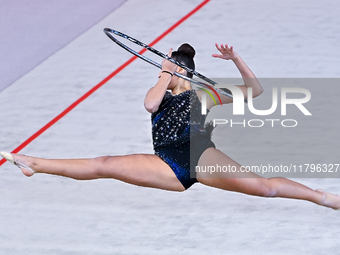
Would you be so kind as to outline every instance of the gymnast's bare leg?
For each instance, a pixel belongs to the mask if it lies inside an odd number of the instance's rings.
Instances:
[[[38,158],[17,154],[12,154],[14,159],[28,166],[36,173],[42,173],[62,176],[80,180],[87,180],[103,178],[112,178],[136,185],[174,191],[184,191],[185,189],[179,181],[169,166],[161,160],[158,156],[150,154],[136,154],[124,156],[108,156],[89,159],[46,159]],[[317,204],[335,209],[340,209],[340,196],[319,190],[314,190],[299,183],[283,178],[263,178],[253,173],[216,173],[212,175],[209,173],[197,172],[197,180],[203,184],[225,190],[238,192],[250,195],[266,197],[277,197],[299,199],[309,201]],[[230,165],[238,168],[242,166],[217,149],[213,148],[208,148],[202,155],[198,163],[199,166],[224,165]],[[31,176],[34,174],[25,168],[21,168],[22,172],[27,176]]]
[[[270,197],[277,197],[298,199],[305,200],[324,206],[336,209],[340,209],[340,196],[319,190],[314,190],[301,184],[285,178],[263,178],[253,173],[216,173],[212,174],[205,172],[197,172],[197,180],[203,184],[225,190],[238,192],[255,196]],[[199,166],[213,166],[217,164],[221,166],[225,165],[236,166],[237,170],[242,166],[217,149],[213,148],[208,148],[202,155],[198,163]]]
[[[62,176],[80,180],[88,180],[102,178],[111,178],[123,181],[132,184],[140,186],[156,188],[174,191],[183,191],[185,190],[183,186],[177,178],[171,168],[162,160],[158,156],[150,154],[137,154],[122,156],[109,156],[87,159],[46,159],[31,157],[19,154],[12,154],[13,158],[31,168],[36,173],[42,173]],[[34,174],[31,171],[21,167],[22,172],[27,176],[31,176]]]

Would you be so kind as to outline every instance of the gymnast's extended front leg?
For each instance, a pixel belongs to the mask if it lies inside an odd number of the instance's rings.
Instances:
[[[62,176],[80,180],[88,180],[102,178],[111,178],[123,181],[135,185],[177,191],[184,191],[185,189],[169,166],[157,156],[152,154],[137,154],[122,156],[107,156],[85,159],[46,159],[26,156],[19,154],[11,154],[14,160],[22,165],[17,164],[26,176],[31,176],[36,173],[42,173]],[[26,168],[21,166],[28,166]]]

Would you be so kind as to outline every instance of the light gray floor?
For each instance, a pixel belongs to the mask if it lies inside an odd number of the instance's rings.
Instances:
[[[11,1],[5,0],[0,0],[0,28],[1,36],[0,59],[0,70],[1,76],[0,91],[8,86],[42,62],[51,55],[66,45],[121,5],[126,0],[101,0],[97,1],[85,0],[51,0],[47,1],[39,0],[30,0],[32,1],[18,0]]]
[[[0,191],[0,254],[7,254],[245,254],[338,254],[339,213],[307,202],[284,199],[266,199],[222,191],[196,184],[186,192],[178,193],[137,187],[112,180],[77,181],[64,178],[37,174],[29,179],[8,162],[1,166]],[[214,0],[154,46],[165,53],[171,47],[176,48],[183,42],[190,42],[196,49],[197,70],[209,77],[240,77],[232,63],[212,58],[215,42],[230,43],[259,77],[339,77],[339,6],[333,1],[320,2],[316,1],[234,1]],[[129,0],[122,6],[0,93],[1,125],[0,150],[11,151],[91,88],[132,56],[113,43],[102,32],[103,27],[113,27],[148,44],[202,1],[189,1]],[[50,158],[71,158],[138,153],[152,153],[150,116],[143,108],[144,93],[157,81],[158,70],[140,60],[136,60],[61,120],[25,148],[21,153]],[[276,142],[268,143],[266,136],[250,137],[238,129],[239,137],[229,137],[232,141],[225,152],[244,164],[258,163],[262,148],[289,163],[297,157],[290,147],[283,144],[278,155]],[[306,154],[314,155],[321,147],[311,139],[316,135],[323,136],[328,140],[339,135],[320,123],[316,133],[307,127],[304,131],[310,132],[310,142],[303,139]],[[339,179],[301,179],[296,179],[309,186],[340,193]],[[318,100],[331,109],[335,104],[327,99],[340,91],[338,86],[332,90],[323,92]],[[328,150],[329,157],[325,163],[339,163],[339,150]],[[279,129],[272,131],[273,135],[287,140],[300,140],[298,135],[291,137]],[[312,89],[312,99],[317,96]],[[272,90],[267,84],[265,90]],[[327,150],[327,146],[323,145],[322,150]]]

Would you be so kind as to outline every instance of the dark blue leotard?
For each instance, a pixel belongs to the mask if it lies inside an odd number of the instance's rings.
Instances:
[[[216,147],[211,140],[211,128],[206,128],[205,123],[206,115],[201,115],[201,104],[195,90],[189,90],[174,96],[169,92],[166,93],[157,111],[152,114],[152,128],[153,144],[155,152],[160,158],[170,166],[181,183],[187,189],[197,181],[195,172],[195,168],[198,163],[200,157],[205,150],[210,147]]]

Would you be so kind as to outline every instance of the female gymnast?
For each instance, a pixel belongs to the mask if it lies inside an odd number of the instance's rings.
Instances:
[[[201,108],[200,98],[204,92],[192,90],[189,82],[172,74],[177,72],[192,78],[192,73],[188,73],[184,69],[164,59],[158,82],[147,93],[144,103],[146,110],[152,114],[152,132],[155,154],[137,154],[122,156],[107,156],[89,159],[45,159],[1,152],[2,156],[20,168],[25,175],[29,177],[36,173],[42,173],[63,176],[80,180],[87,180],[101,178],[112,178],[136,185],[174,191],[184,191],[196,182],[213,187],[225,190],[243,193],[256,196],[293,198],[310,201],[320,205],[336,209],[340,209],[340,196],[319,190],[314,190],[296,182],[283,178],[263,178],[251,172],[239,174],[233,173],[217,173],[213,176],[209,173],[199,172],[195,173],[196,176],[190,176],[190,169],[194,171],[196,165],[201,167],[214,165],[227,166],[235,166],[238,170],[242,166],[217,149],[211,140],[209,128],[204,126],[205,116],[201,115]],[[234,50],[232,46],[215,44],[220,54],[212,54],[213,57],[233,61],[245,82],[239,87],[247,98],[247,87],[252,87],[253,97],[259,96],[263,90],[255,76],[238,54]],[[195,50],[188,44],[182,44],[177,51],[170,50],[168,55],[177,61],[194,70],[194,60]],[[224,104],[232,103],[232,98],[221,95],[221,99]],[[210,101],[207,97],[207,109],[214,107],[214,102]]]

